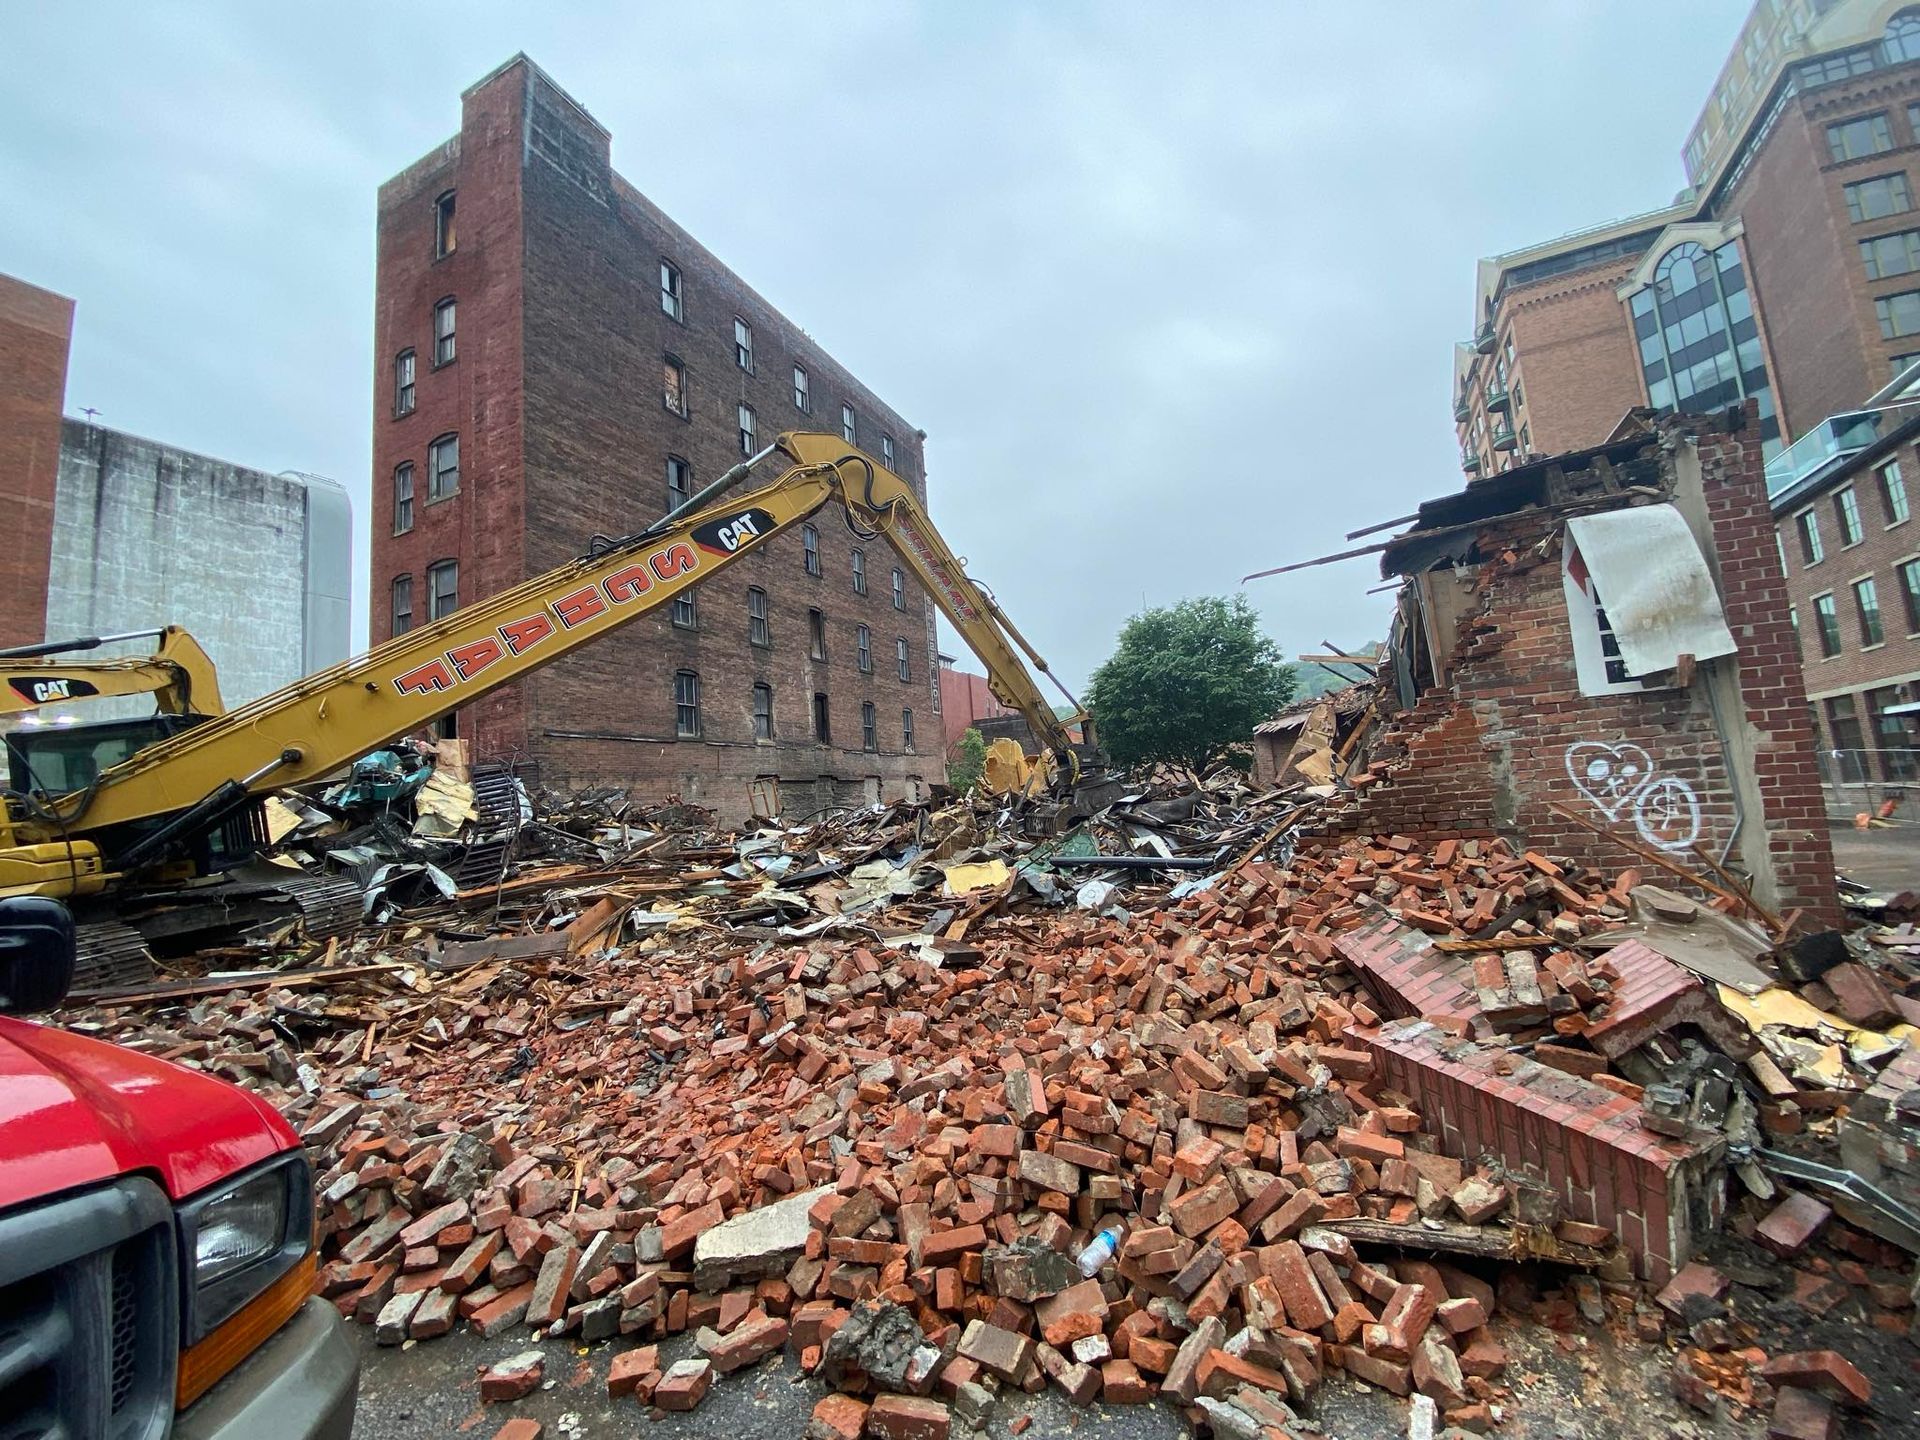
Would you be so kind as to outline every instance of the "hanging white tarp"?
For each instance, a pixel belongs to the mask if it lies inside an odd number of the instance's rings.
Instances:
[[[1623,509],[1568,520],[1574,542],[1618,643],[1621,658],[1629,674],[1638,677],[1673,669],[1682,654],[1702,660],[1734,653],[1737,649],[1705,558],[1684,519],[1673,505],[1661,504]]]

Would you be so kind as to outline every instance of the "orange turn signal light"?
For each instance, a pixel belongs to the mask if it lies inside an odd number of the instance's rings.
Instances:
[[[176,1409],[185,1409],[239,1364],[299,1310],[312,1291],[316,1273],[316,1256],[310,1250],[293,1268],[199,1342],[180,1355],[176,1391]]]

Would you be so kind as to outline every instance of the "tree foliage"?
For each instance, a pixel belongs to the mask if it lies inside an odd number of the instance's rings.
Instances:
[[[947,766],[948,785],[957,793],[964,793],[974,786],[982,774],[987,747],[980,731],[974,728],[968,728],[953,748]]]
[[[1172,607],[1149,609],[1127,620],[1112,656],[1093,674],[1087,698],[1102,743],[1114,760],[1123,766],[1171,759],[1201,771],[1231,745],[1248,741],[1253,727],[1290,700],[1296,683],[1293,668],[1284,662],[1277,643],[1261,632],[1258,615],[1243,595],[1185,599]]]

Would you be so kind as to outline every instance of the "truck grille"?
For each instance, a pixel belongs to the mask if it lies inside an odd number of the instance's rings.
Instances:
[[[158,1187],[145,1179],[127,1178],[105,1187],[0,1213],[0,1440],[138,1440],[163,1435],[170,1424],[178,1339],[175,1244],[171,1207]]]

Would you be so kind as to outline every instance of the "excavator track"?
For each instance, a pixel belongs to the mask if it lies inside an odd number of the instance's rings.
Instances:
[[[156,977],[156,966],[145,939],[137,930],[116,920],[101,919],[81,922],[76,927],[76,960],[73,981],[74,991],[87,991],[147,983]]]

